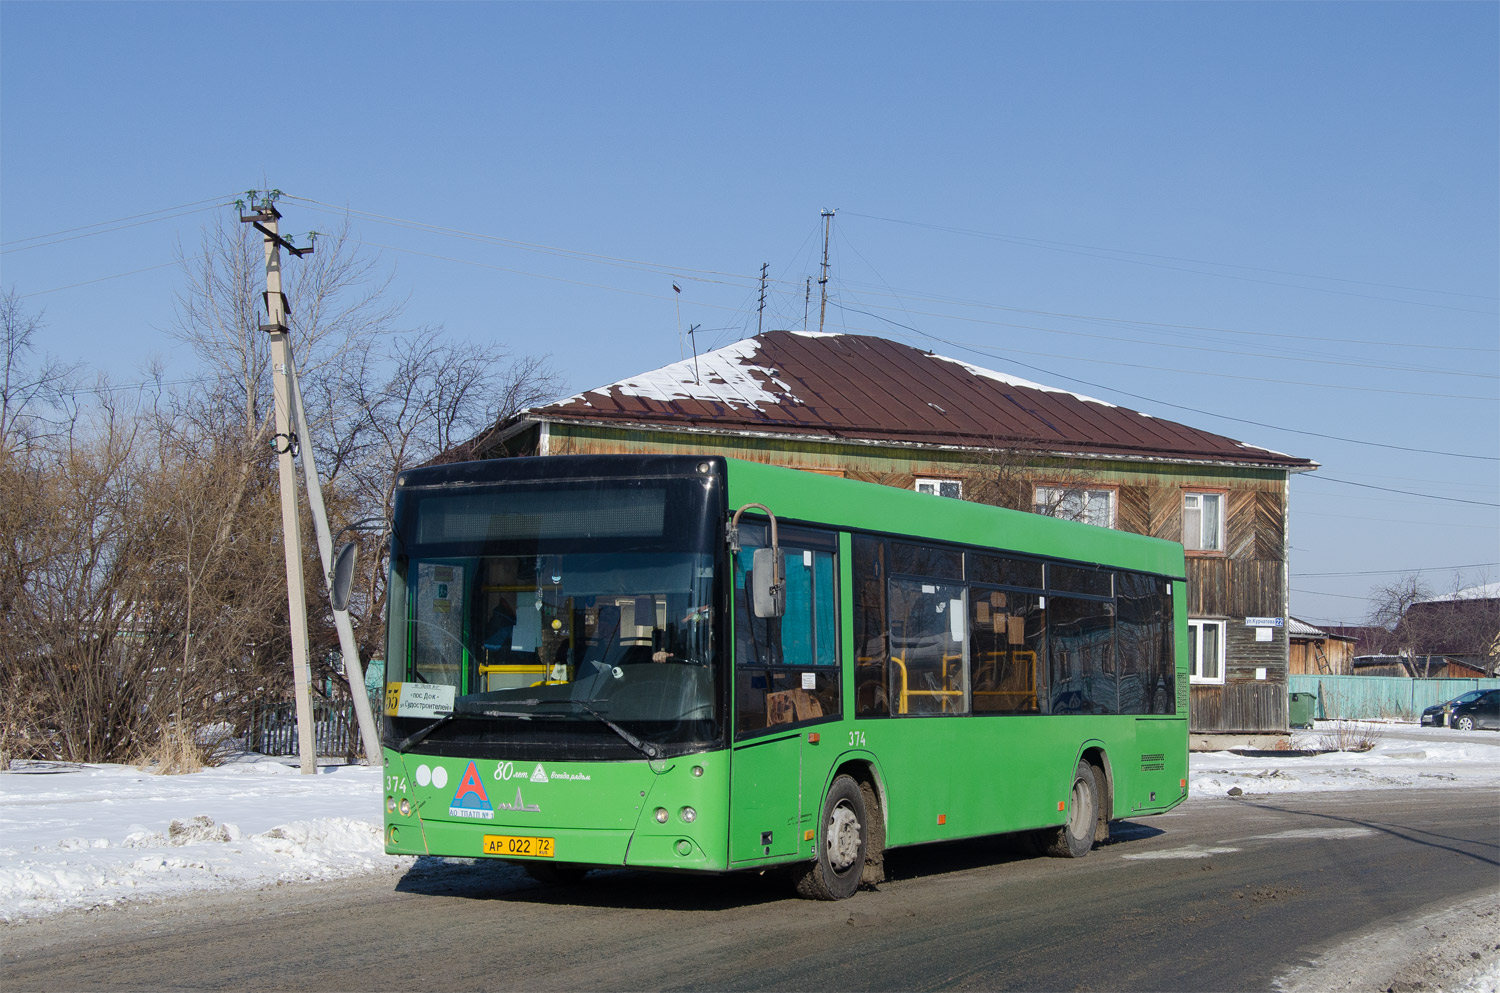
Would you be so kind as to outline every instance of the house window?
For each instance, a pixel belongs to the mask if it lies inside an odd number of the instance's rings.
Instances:
[[[916,478],[914,488],[918,492],[954,498],[962,498],[962,484],[960,480],[932,478]]]
[[[1036,513],[1062,519],[1082,522],[1102,527],[1113,528],[1115,524],[1115,494],[1113,490],[1049,486],[1037,486],[1035,490],[1034,509]]]
[[[1189,492],[1184,494],[1183,513],[1183,544],[1187,550],[1224,551],[1224,516],[1223,511],[1224,497],[1223,493]]]
[[[1225,680],[1224,670],[1225,621],[1189,619],[1189,641],[1190,683],[1223,684]]]

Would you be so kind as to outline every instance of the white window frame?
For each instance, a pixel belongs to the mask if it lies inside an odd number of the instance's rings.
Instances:
[[[1033,500],[1034,513],[1115,529],[1117,517],[1117,494],[1115,489],[1106,487],[1080,487],[1045,484],[1034,485]],[[1103,496],[1107,504],[1106,522],[1089,518],[1087,510],[1090,499]],[[1080,510],[1077,515],[1067,516],[1056,513],[1069,498],[1077,500]]]
[[[1225,525],[1227,501],[1224,491],[1198,490],[1189,490],[1183,492],[1183,543],[1186,550],[1193,551],[1223,553],[1225,549]],[[1203,519],[1204,502],[1209,500],[1216,502],[1218,506],[1216,534],[1209,536],[1204,535]],[[1196,510],[1198,515],[1197,535],[1189,534],[1188,515],[1190,510]],[[1190,507],[1190,501],[1197,501],[1197,507]]]
[[[916,477],[914,481],[914,490],[917,492],[960,499],[962,498],[962,480],[936,477]],[[956,487],[957,492],[946,494],[941,491],[944,486]]]
[[[1191,684],[1216,685],[1224,685],[1227,657],[1226,645],[1227,621],[1219,620],[1190,618],[1188,622],[1189,648],[1189,672]],[[1209,627],[1217,628],[1218,660],[1218,677],[1206,677],[1201,674],[1203,655],[1204,630]]]

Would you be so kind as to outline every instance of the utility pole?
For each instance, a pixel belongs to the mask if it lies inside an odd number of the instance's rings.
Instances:
[[[287,316],[289,309],[282,291],[280,249],[284,247],[299,257],[312,249],[297,249],[279,236],[277,226],[280,216],[269,193],[261,201],[253,215],[241,217],[242,222],[253,224],[264,236],[267,288],[265,298],[268,322],[259,329],[268,334],[271,348],[275,428],[274,444],[277,454],[285,563],[293,659],[294,689],[298,728],[300,771],[304,774],[316,773],[316,747],[310,694],[309,641],[300,531],[297,509],[297,482],[294,461],[299,445],[297,435],[291,430],[291,359]]]
[[[808,318],[810,307],[810,296],[811,278],[809,275],[806,279],[804,310],[804,332],[808,331]]]
[[[757,335],[762,332],[763,324],[763,313],[765,306],[765,299],[768,263],[763,263],[760,278],[760,284],[758,314]]]
[[[375,767],[383,764],[379,735],[364,683],[363,668],[348,611],[334,608],[333,614],[346,676],[360,731],[367,764]],[[325,589],[331,593],[333,582],[334,553],[331,534],[313,449],[310,445],[302,454],[305,481],[308,489],[308,504],[313,517],[320,558],[324,571]],[[289,351],[288,357],[292,404],[298,436],[311,439],[294,359]]]
[[[820,321],[819,332],[823,332],[826,314],[828,271],[829,236],[831,227],[831,221],[836,211],[831,209],[825,209],[820,213],[825,222],[825,236],[823,249],[822,274],[819,280],[821,290]]]

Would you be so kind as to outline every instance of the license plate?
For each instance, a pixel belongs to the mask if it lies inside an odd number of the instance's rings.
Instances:
[[[508,836],[483,835],[484,854],[494,856],[519,856],[549,858],[554,858],[554,839],[549,837]]]

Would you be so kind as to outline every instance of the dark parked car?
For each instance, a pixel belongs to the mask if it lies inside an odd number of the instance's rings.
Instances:
[[[1426,708],[1421,714],[1420,721],[1421,726],[1448,726],[1447,716],[1454,706],[1473,702],[1483,695],[1487,691],[1481,690],[1471,690],[1443,703]]]
[[[1449,717],[1449,725],[1460,730],[1472,730],[1476,728],[1487,728],[1500,729],[1500,689],[1484,691],[1476,700],[1454,706]]]

